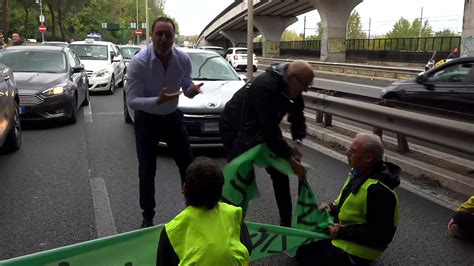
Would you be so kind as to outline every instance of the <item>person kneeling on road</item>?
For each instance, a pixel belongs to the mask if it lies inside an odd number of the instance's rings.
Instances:
[[[187,168],[185,181],[182,189],[186,202],[187,207],[164,227],[161,233],[158,247],[156,264],[165,266],[176,265],[249,265],[252,245],[249,234],[242,217],[242,209],[219,201],[221,199],[224,182],[224,176],[218,165],[208,157],[198,157]]]
[[[448,225],[448,231],[450,235],[460,238],[468,240],[474,240],[474,196],[471,196],[468,200],[458,207],[456,212],[450,221]]]
[[[392,240],[399,222],[399,204],[397,195],[394,190],[400,183],[399,174],[401,169],[394,164],[382,161],[384,150],[383,145],[378,136],[370,134],[359,134],[355,138],[346,153],[351,170],[347,179],[338,197],[333,204],[322,203],[320,210],[327,209],[334,218],[335,223],[329,228],[331,239],[318,241],[300,247],[297,253],[296,258],[300,265],[367,265],[372,261],[381,257],[384,251]]]

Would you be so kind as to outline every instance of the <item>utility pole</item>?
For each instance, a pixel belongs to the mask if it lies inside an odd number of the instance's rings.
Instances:
[[[247,0],[248,9],[247,14],[247,77],[249,81],[253,81],[253,0]]]
[[[39,4],[40,8],[40,13],[39,22],[42,24],[40,25],[44,25],[44,16],[42,10],[42,0],[36,0],[36,4]],[[44,39],[44,32],[41,32],[42,36],[42,42],[46,41]]]
[[[304,16],[304,22],[303,37],[303,42],[305,40],[305,36],[306,24],[306,16]]]
[[[420,25],[419,35],[418,38],[419,36],[418,47],[418,51],[421,51],[421,40],[423,25],[423,7],[421,7]]]
[[[371,26],[371,19],[369,16],[369,25],[368,36],[369,41],[370,40]]]
[[[138,7],[138,0],[136,0],[136,29],[134,30],[138,29],[139,21],[138,23],[139,17],[138,19],[139,14]],[[139,38],[140,38],[138,34],[136,34],[136,44],[139,45]]]
[[[146,31],[145,35],[146,39],[146,45],[148,45],[152,30],[150,32],[149,29],[150,26],[149,21],[149,15],[148,0],[145,0],[145,6],[146,12],[145,16],[146,22]]]

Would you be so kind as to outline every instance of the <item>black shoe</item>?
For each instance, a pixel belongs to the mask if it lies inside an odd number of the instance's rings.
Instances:
[[[141,225],[141,228],[144,228],[153,226],[153,219],[151,218],[143,218]]]

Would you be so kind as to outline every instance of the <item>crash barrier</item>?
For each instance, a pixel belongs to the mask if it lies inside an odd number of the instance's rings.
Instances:
[[[314,70],[332,72],[341,74],[356,75],[385,78],[392,79],[410,79],[418,74],[424,70],[420,69],[395,67],[382,66],[366,65],[343,63],[326,62],[312,61],[307,61],[313,68]],[[267,58],[259,58],[259,64],[266,64],[270,65],[275,63],[288,62],[293,62],[294,60],[289,59]]]
[[[327,126],[331,125],[332,115],[340,117],[374,127],[374,133],[381,135],[383,130],[385,130],[397,133],[399,150],[404,151],[408,150],[407,136],[422,140],[444,147],[453,149],[470,155],[474,154],[474,124],[470,123],[457,121],[411,112],[400,110],[378,105],[347,99],[339,98],[323,94],[310,92],[304,94],[306,108],[317,111],[316,122],[324,122]]]
[[[71,266],[78,265],[156,265],[156,254],[161,231],[165,226],[162,224],[151,227],[54,249],[7,260],[0,261],[0,266],[47,265]],[[260,223],[246,222],[253,245],[251,256],[252,261],[263,259],[285,251],[289,256],[294,256],[298,247],[307,243],[329,238],[328,227],[334,222],[326,210],[322,211],[318,209],[317,200],[305,178],[299,181],[297,202],[292,219],[292,228],[283,227]],[[260,144],[249,150],[236,158],[223,168],[225,183],[223,191],[223,197],[226,201],[243,208],[245,212],[251,200],[259,196],[259,191],[256,183],[253,169],[254,165],[261,167],[271,166],[279,171],[288,175],[294,175],[288,161],[278,157],[270,151],[266,145]],[[304,165],[307,170],[311,169],[308,165]]]

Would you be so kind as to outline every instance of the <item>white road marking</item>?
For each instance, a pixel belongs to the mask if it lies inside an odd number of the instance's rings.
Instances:
[[[93,123],[92,114],[91,106],[92,104],[90,101],[89,104],[85,109],[84,107],[84,118],[86,123]]]
[[[93,200],[95,221],[97,232],[98,238],[117,234],[117,230],[115,224],[111,208],[108,194],[104,179],[100,177],[90,178],[90,183],[92,194]]]

